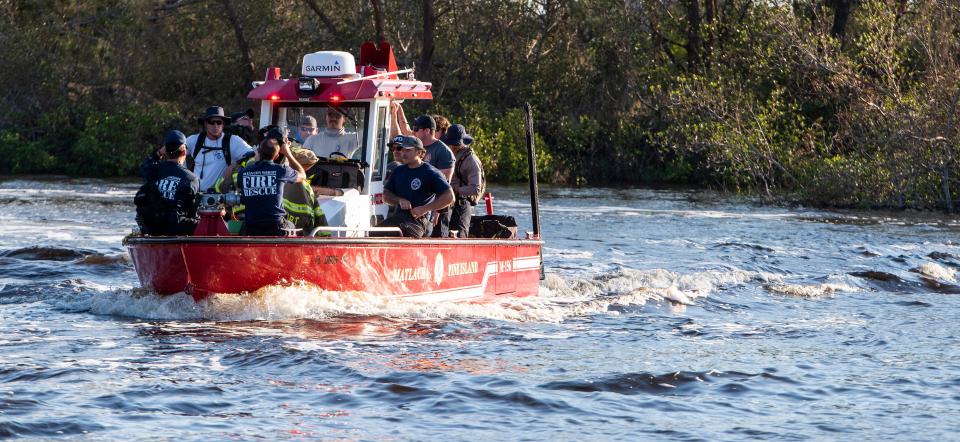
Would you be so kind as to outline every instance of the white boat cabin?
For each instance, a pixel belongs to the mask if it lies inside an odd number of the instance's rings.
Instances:
[[[342,145],[330,149],[339,151],[330,158],[357,165],[363,173],[356,187],[341,188],[343,196],[318,196],[333,236],[366,236],[366,232],[387,216],[389,206],[383,202],[383,188],[387,167],[392,158],[386,145],[390,137],[391,117],[390,104],[392,100],[432,99],[431,83],[413,80],[412,70],[398,70],[391,46],[384,42],[378,45],[367,42],[361,48],[358,63],[350,53],[333,51],[316,52],[304,55],[300,76],[281,79],[280,68],[269,67],[264,81],[255,82],[247,98],[260,101],[260,128],[275,124],[288,130],[291,138],[295,138],[300,120],[306,116],[315,117],[319,132],[325,131],[328,112],[344,116],[344,129],[337,138]]]

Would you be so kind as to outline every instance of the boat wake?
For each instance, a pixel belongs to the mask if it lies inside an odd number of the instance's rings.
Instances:
[[[558,323],[570,318],[602,314],[619,314],[627,308],[652,304],[673,309],[682,309],[720,289],[743,284],[767,285],[782,283],[781,275],[740,270],[715,270],[685,274],[662,270],[637,270],[624,268],[610,273],[584,278],[550,275],[542,282],[539,296],[524,298],[502,297],[491,302],[477,303],[435,302],[425,303],[358,292],[327,291],[306,283],[269,286],[252,293],[236,294],[215,294],[197,303],[186,292],[162,297],[144,288],[103,289],[88,287],[57,299],[58,307],[68,310],[155,320],[197,320],[232,321],[305,319],[326,320],[348,316],[373,316],[422,320],[498,320],[502,321]]]

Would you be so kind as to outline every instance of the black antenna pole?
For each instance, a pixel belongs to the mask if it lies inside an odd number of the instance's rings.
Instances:
[[[534,132],[532,112],[531,107],[529,103],[524,103],[524,108],[526,116],[526,135],[529,171],[529,179],[531,203],[533,230],[534,239],[540,239],[540,227],[537,177],[536,168],[536,156],[534,146]]]
[[[534,146],[534,132],[532,112],[531,107],[529,103],[524,103],[527,146],[528,155],[529,177],[533,231],[533,238],[537,240],[541,239],[539,211],[538,183],[536,171],[536,156]],[[540,258],[540,280],[545,280],[545,272],[542,255],[542,247],[539,252]]]

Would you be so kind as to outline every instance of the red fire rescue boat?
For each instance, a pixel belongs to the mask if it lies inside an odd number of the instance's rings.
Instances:
[[[204,195],[203,220],[193,236],[166,237],[131,234],[125,241],[142,285],[164,295],[187,291],[197,300],[213,294],[245,294],[270,285],[309,283],[329,291],[355,291],[421,301],[487,301],[502,296],[523,297],[537,294],[543,274],[532,125],[528,110],[527,124],[533,230],[520,238],[416,239],[369,237],[377,222],[385,218],[389,209],[382,197],[386,167],[390,160],[387,145],[391,122],[390,103],[395,100],[432,99],[431,83],[414,80],[411,70],[398,70],[390,44],[363,44],[358,64],[350,53],[329,51],[305,55],[300,77],[281,78],[279,68],[268,68],[265,81],[255,83],[247,98],[260,101],[260,126],[275,125],[295,128],[299,119],[309,114],[321,122],[326,112],[337,112],[346,116],[347,126],[341,132],[361,173],[356,187],[342,189],[342,196],[318,196],[330,224],[300,237],[255,237],[231,235],[221,225],[223,195]],[[332,236],[315,236],[324,230]]]

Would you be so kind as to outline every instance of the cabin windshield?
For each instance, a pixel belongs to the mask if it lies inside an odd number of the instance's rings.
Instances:
[[[290,136],[322,157],[334,157],[342,155],[348,158],[361,160],[366,158],[366,138],[369,107],[367,103],[345,103],[332,106],[327,103],[281,103],[281,107],[286,108],[285,121],[278,124],[285,124],[289,129]],[[317,125],[316,135],[306,138],[301,136],[301,123],[306,116],[311,116],[316,119]]]

